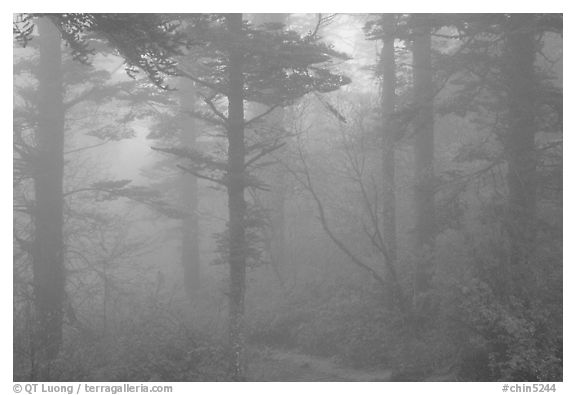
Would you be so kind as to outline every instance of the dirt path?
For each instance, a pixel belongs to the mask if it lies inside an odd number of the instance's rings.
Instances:
[[[258,348],[251,351],[249,377],[250,381],[390,381],[391,371],[368,371],[352,369],[341,366],[331,359],[316,357],[293,351],[289,351],[269,348]]]

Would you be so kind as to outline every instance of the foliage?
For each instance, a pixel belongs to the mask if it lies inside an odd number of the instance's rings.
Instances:
[[[488,285],[476,280],[463,290],[462,302],[459,307],[462,317],[474,330],[475,342],[479,343],[486,351],[488,356],[485,380],[516,381],[560,381],[562,377],[562,347],[561,334],[550,327],[550,321],[555,319],[538,305],[527,308],[523,300],[513,299],[507,303],[500,302]]]
[[[229,223],[219,212],[225,209],[224,198],[206,194],[205,188],[228,189],[238,179],[246,210],[239,227],[246,238],[240,250],[247,264],[245,318],[250,358],[258,358],[258,346],[293,349],[360,370],[382,369],[392,372],[392,380],[561,381],[563,365],[562,300],[562,160],[561,15],[535,14],[531,25],[518,31],[508,14],[402,14],[361,16],[364,29],[358,24],[355,39],[381,40],[393,36],[396,50],[396,105],[391,118],[399,129],[394,140],[397,257],[389,260],[383,211],[388,197],[383,184],[382,127],[377,89],[349,87],[340,63],[351,59],[335,47],[320,41],[319,28],[336,17],[318,17],[318,25],[306,33],[297,23],[242,24],[241,34],[231,35],[223,14],[164,15],[160,14],[18,14],[13,24],[15,39],[27,47],[16,52],[14,116],[14,379],[27,381],[35,363],[33,295],[30,256],[33,247],[34,181],[37,117],[37,62],[34,21],[38,16],[52,19],[73,52],[63,62],[68,139],[64,186],[67,284],[64,347],[54,366],[57,380],[184,381],[228,379],[224,311],[228,284],[222,266],[232,254]],[[415,161],[412,146],[420,107],[413,99],[412,43],[423,28],[431,28],[434,83],[434,247],[414,252],[414,198],[420,191],[414,179]],[[510,144],[509,37],[528,32],[534,33],[534,142],[528,149]],[[132,137],[145,126],[157,152],[164,155],[150,178],[159,183],[151,187],[98,171],[104,157],[82,154],[103,144]],[[510,154],[525,151],[534,159],[534,237],[527,243],[511,246]],[[176,260],[187,261],[169,233],[175,221],[200,218],[198,258],[203,274],[199,292],[183,299],[181,266],[171,267]],[[240,53],[244,85],[239,95],[244,107],[241,129],[229,119],[231,60],[236,51]],[[95,66],[112,59],[108,45],[123,57],[130,73],[142,69],[156,87],[140,79],[112,84],[112,73]],[[229,168],[230,135],[244,131],[243,168]],[[357,66],[370,63],[375,56],[366,52],[356,61],[355,78],[368,69],[382,79],[379,66]],[[194,209],[182,191],[191,175],[203,181],[194,190]],[[415,293],[419,267],[425,267],[429,288]],[[517,251],[526,252],[526,265],[512,264]],[[161,214],[148,223],[143,206]],[[283,254],[274,254],[275,242],[283,243]],[[281,204],[265,204],[281,193]],[[231,170],[242,170],[233,180]],[[166,92],[169,84],[179,92]]]
[[[246,241],[246,245],[242,248],[247,260],[247,267],[253,268],[270,263],[266,248],[266,234],[270,225],[268,216],[263,208],[258,205],[248,205],[246,215],[244,219],[244,226]],[[215,264],[225,264],[230,253],[230,241],[228,228],[225,231],[217,233],[214,236],[216,243],[216,250],[218,257],[212,262]]]
[[[111,337],[97,333],[83,332],[69,333],[66,345],[60,357],[54,363],[54,380],[61,381],[77,380],[82,381],[121,381],[128,382],[165,381],[225,381],[227,377],[225,371],[225,354],[223,349],[212,339],[200,333],[192,333],[168,315],[151,309],[138,311],[130,321],[123,322]],[[30,379],[22,373],[29,371],[26,361],[21,353],[15,358],[16,378],[23,380]]]
[[[165,82],[166,76],[176,74],[176,63],[173,57],[182,53],[182,48],[191,45],[178,30],[179,24],[175,21],[170,20],[169,16],[160,14],[24,14],[18,15],[13,24],[15,39],[25,45],[32,39],[33,27],[33,17],[49,17],[59,29],[65,42],[70,46],[74,58],[84,63],[88,63],[90,56],[94,53],[86,39],[88,33],[95,33],[104,37],[113,48],[118,51],[125,60],[127,65],[126,69],[129,75],[134,76],[138,69],[143,70],[153,83],[160,88],[167,88]]]

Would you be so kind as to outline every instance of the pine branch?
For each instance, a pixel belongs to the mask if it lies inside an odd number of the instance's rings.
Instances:
[[[223,88],[215,84],[206,81],[196,77],[189,73],[179,68],[177,68],[177,74],[178,76],[186,78],[200,85],[208,88],[214,91],[215,92],[222,93],[226,95],[228,93],[227,92],[223,90]]]

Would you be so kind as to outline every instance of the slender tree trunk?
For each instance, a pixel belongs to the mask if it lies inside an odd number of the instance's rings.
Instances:
[[[193,300],[194,296],[200,285],[200,257],[199,234],[199,220],[197,211],[199,202],[198,195],[198,186],[197,177],[189,174],[184,174],[181,181],[181,198],[188,215],[182,221],[182,264],[184,271],[185,288],[191,300]],[[187,147],[195,147],[197,134],[196,131],[196,125],[193,119],[188,118],[180,136],[181,144]],[[180,91],[183,111],[189,110],[194,106],[195,100],[195,96],[192,87],[188,86],[187,81],[183,81],[183,86]]]
[[[182,221],[182,254],[181,258],[184,271],[184,278],[186,291],[192,301],[200,285],[200,269],[199,236],[199,224],[197,212],[198,202],[198,190],[196,177],[189,175],[183,175],[182,198],[188,215]]]
[[[37,160],[34,171],[35,207],[34,211],[35,229],[34,234],[33,273],[34,297],[39,326],[36,336],[36,348],[39,358],[40,369],[38,379],[49,380],[51,362],[57,357],[62,344],[63,305],[65,289],[63,226],[63,179],[64,111],[63,100],[61,40],[60,33],[47,17],[41,17],[38,22],[40,50],[40,59],[38,97]]]
[[[416,206],[416,227],[415,232],[417,249],[420,255],[419,264],[416,271],[415,286],[416,294],[426,291],[430,287],[431,267],[430,262],[427,258],[434,247],[435,231],[434,186],[434,126],[433,103],[433,78],[431,62],[431,32],[426,15],[417,14],[414,18],[415,25],[413,49],[414,73],[414,90],[415,102],[418,107],[418,114],[416,118],[414,127],[415,139],[414,143],[415,157],[415,168],[416,188],[415,192]]]
[[[103,261],[102,264],[103,289],[103,299],[102,303],[103,319],[103,329],[104,337],[107,338],[109,333],[108,328],[109,324],[108,315],[108,302],[110,293],[109,278],[109,274],[107,268],[107,262]]]
[[[508,225],[510,240],[512,270],[516,272],[528,272],[528,268],[518,267],[529,262],[531,246],[533,246],[535,229],[536,179],[535,135],[536,131],[535,112],[535,83],[534,68],[536,45],[533,29],[534,23],[534,14],[512,14],[510,17],[509,30],[506,37],[504,79],[507,90],[508,130],[504,140],[504,147],[508,165],[508,173],[507,180],[509,192],[508,205]]]
[[[246,276],[246,243],[244,223],[246,210],[246,205],[244,193],[245,186],[243,178],[244,174],[245,154],[244,128],[243,55],[241,49],[236,46],[231,46],[228,70],[229,81],[228,98],[229,102],[228,115],[228,183],[227,187],[228,195],[229,225],[229,255],[230,277],[229,304],[229,337],[231,356],[231,375],[234,380],[243,380],[245,375],[244,352],[244,315]],[[241,38],[242,32],[242,14],[228,14],[227,19],[227,26],[232,40]]]
[[[391,264],[395,265],[397,258],[396,219],[395,166],[395,143],[396,129],[392,117],[395,110],[396,69],[395,64],[394,34],[395,22],[393,14],[384,14],[382,17],[386,32],[384,36],[381,57],[382,84],[381,99],[382,125],[382,156],[383,176],[382,231],[384,235],[386,246]]]
[[[271,243],[270,250],[271,262],[278,274],[280,282],[284,285],[283,274],[283,269],[286,262],[286,251],[285,246],[286,242],[285,229],[285,197],[286,191],[285,184],[287,181],[284,169],[278,167],[273,171],[274,181],[271,193]]]

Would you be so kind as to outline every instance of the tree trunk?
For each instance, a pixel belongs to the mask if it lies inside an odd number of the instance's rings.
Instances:
[[[512,14],[510,18],[509,29],[506,36],[504,78],[507,91],[508,130],[504,140],[504,148],[508,166],[507,180],[509,193],[508,204],[508,228],[510,240],[512,271],[517,272],[526,272],[528,268],[519,268],[519,264],[528,264],[535,231],[536,179],[535,135],[536,131],[535,112],[535,84],[534,67],[536,46],[533,29],[535,17],[531,14]]]
[[[271,226],[269,247],[270,262],[275,272],[282,287],[284,287],[284,267],[286,259],[286,252],[285,219],[286,171],[282,166],[275,166],[271,171],[268,184],[271,185],[271,191],[268,196],[267,203],[270,210],[270,222]],[[251,18],[254,24],[257,25],[268,23],[277,23],[284,24],[290,14],[280,13],[265,13],[261,14],[252,14]],[[279,107],[267,116],[266,120],[273,130],[272,133],[277,133],[276,130],[281,130],[284,125],[285,112],[283,107]],[[275,152],[278,156],[285,148]]]
[[[229,79],[228,99],[229,103],[228,112],[228,183],[227,187],[228,197],[229,223],[229,255],[230,277],[229,304],[229,337],[231,356],[231,377],[235,380],[243,380],[245,375],[244,356],[244,305],[246,281],[246,243],[244,223],[246,210],[246,205],[244,193],[244,175],[245,153],[244,130],[243,54],[239,46],[232,45],[229,55],[228,75]],[[227,25],[231,40],[239,39],[242,34],[242,14],[227,14]]]
[[[185,208],[188,215],[182,221],[182,254],[181,256],[184,273],[185,289],[190,299],[193,300],[194,296],[200,285],[200,257],[199,234],[199,220],[197,211],[199,202],[198,195],[198,186],[197,177],[189,174],[183,174],[181,182],[181,195],[182,203]],[[184,124],[180,135],[181,145],[193,148],[196,146],[196,124],[193,119],[188,118],[186,124]],[[192,88],[186,81],[182,81],[181,94],[181,105],[183,111],[191,110],[194,106],[195,100],[195,95]]]
[[[417,252],[419,253],[419,263],[416,270],[415,287],[416,294],[424,292],[430,287],[431,267],[429,254],[433,251],[435,235],[434,188],[434,152],[433,77],[431,63],[431,32],[426,15],[419,14],[414,17],[415,21],[413,51],[414,73],[414,93],[418,114],[415,121],[414,130],[415,169],[416,187],[415,193],[416,207],[416,227],[415,231]]]
[[[63,164],[64,126],[65,122],[63,100],[61,38],[58,30],[47,17],[41,17],[38,22],[40,50],[40,59],[38,97],[37,160],[34,171],[35,206],[34,213],[35,228],[34,233],[33,274],[34,297],[38,323],[35,345],[40,369],[37,378],[45,381],[49,379],[51,362],[57,357],[62,343],[63,305],[65,290],[63,226]]]
[[[283,287],[285,286],[284,280],[284,276],[286,260],[286,251],[285,246],[286,242],[285,229],[285,199],[286,189],[285,184],[287,181],[285,172],[283,168],[278,167],[273,170],[273,177],[274,177],[270,199],[271,215],[271,239],[270,252],[271,262],[278,276],[280,282]]]
[[[396,265],[397,255],[396,226],[396,205],[395,182],[395,142],[396,130],[392,116],[395,110],[396,69],[395,64],[394,34],[395,22],[393,14],[384,14],[382,17],[385,30],[381,55],[382,86],[381,90],[382,134],[383,196],[382,211],[382,231],[384,236],[389,257],[392,265]]]

